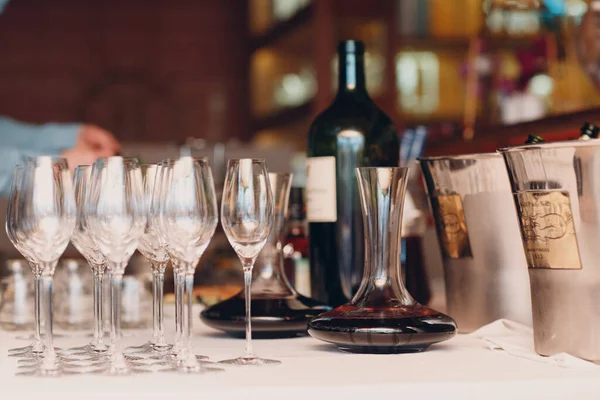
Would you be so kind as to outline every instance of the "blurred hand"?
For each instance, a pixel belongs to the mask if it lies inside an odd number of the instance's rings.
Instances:
[[[78,136],[75,148],[84,151],[91,151],[96,153],[97,157],[108,157],[116,155],[120,149],[120,145],[113,135],[107,131],[94,125],[82,125]]]
[[[99,157],[108,157],[116,155],[120,151],[120,146],[117,140],[107,131],[93,125],[82,125],[79,132],[75,146],[68,150],[64,151],[61,155],[67,159],[70,169],[72,170],[79,165],[92,165]]]

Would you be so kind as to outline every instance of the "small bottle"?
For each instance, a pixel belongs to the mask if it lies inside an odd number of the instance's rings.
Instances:
[[[529,134],[527,140],[526,138],[525,144],[536,144],[545,142],[545,139],[540,136]]]
[[[300,187],[291,187],[289,203],[289,214],[288,231],[285,240],[285,246],[284,251],[289,249],[291,252],[285,260],[284,265],[286,276],[297,292],[305,296],[310,297],[311,293],[310,282],[310,272],[308,252],[309,252],[309,245],[308,238],[306,234],[305,223],[304,188]]]
[[[599,135],[600,129],[599,127],[593,124],[588,122],[584,122],[584,123],[580,129],[580,135],[578,139],[579,140],[586,140],[597,139]]]

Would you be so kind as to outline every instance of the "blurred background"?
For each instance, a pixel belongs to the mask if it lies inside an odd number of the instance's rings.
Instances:
[[[574,138],[583,121],[597,122],[600,118],[600,94],[595,86],[600,80],[600,0],[247,0],[223,1],[201,0],[52,0],[0,0],[0,115],[28,123],[77,122],[96,125],[111,133],[121,143],[121,152],[149,163],[177,154],[184,145],[195,154],[211,157],[218,181],[226,158],[240,155],[266,157],[271,170],[296,172],[295,187],[302,189],[308,128],[312,119],[330,103],[337,88],[335,48],[340,39],[359,39],[366,44],[366,80],[371,97],[394,121],[400,132],[428,132],[423,152],[428,155],[491,151],[499,146],[522,143],[528,133],[542,134],[549,140]],[[234,282],[233,293],[240,283],[238,266],[207,255],[200,282]],[[430,227],[424,241],[426,265],[434,279],[440,263],[434,231]],[[18,257],[2,230],[0,248],[3,258]],[[208,252],[226,252],[222,234]],[[295,206],[303,208],[301,194]],[[225,296],[217,289],[216,298]]]
[[[590,30],[581,30],[586,13],[594,14],[594,4],[584,0],[318,0],[275,0],[223,1],[195,0],[115,0],[93,1],[59,0],[7,0],[0,18],[0,114],[28,122],[77,121],[92,123],[112,132],[120,142],[167,142],[181,144],[191,137],[219,143],[235,139],[252,142],[259,146],[290,145],[301,151],[306,147],[306,135],[311,119],[329,104],[336,88],[335,51],[337,41],[343,38],[363,39],[367,48],[367,81],[370,94],[400,128],[425,124],[430,130],[429,141],[450,137],[460,138],[474,128],[476,136],[487,128],[592,108],[600,104],[600,95],[585,71],[594,60],[595,16],[589,15]]]

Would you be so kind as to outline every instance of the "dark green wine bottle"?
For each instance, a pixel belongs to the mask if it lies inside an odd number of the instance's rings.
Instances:
[[[309,130],[306,192],[307,196],[307,218],[309,222],[311,297],[333,306],[341,305],[349,300],[360,284],[364,263],[364,241],[359,196],[355,168],[373,166],[398,166],[399,154],[399,141],[396,128],[390,118],[379,109],[370,98],[366,90],[363,58],[364,44],[358,41],[349,40],[340,42],[338,49],[339,72],[338,91],[333,103],[314,120]]]
[[[545,142],[545,139],[540,136],[529,134],[527,140],[526,138],[525,144],[534,144],[541,143]]]

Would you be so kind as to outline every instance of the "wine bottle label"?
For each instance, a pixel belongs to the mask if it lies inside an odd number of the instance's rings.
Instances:
[[[442,249],[443,256],[452,259],[456,259],[472,257],[465,216],[461,197],[457,194],[450,194],[448,195],[439,195],[433,199],[432,203],[435,222]]]
[[[581,265],[569,195],[567,191],[529,191],[515,194],[523,243],[529,268],[566,269],[582,269]]]
[[[306,191],[307,201],[307,218],[308,222],[336,222],[337,218],[336,189],[336,159],[332,156],[326,157],[312,157],[307,159]]]

